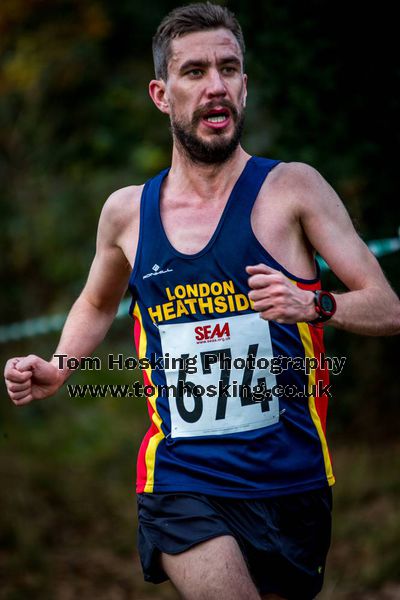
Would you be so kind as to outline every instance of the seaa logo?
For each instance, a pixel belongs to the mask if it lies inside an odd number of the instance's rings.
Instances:
[[[197,342],[216,341],[220,340],[223,338],[225,339],[230,337],[229,322],[222,325],[218,324],[214,326],[210,325],[200,326],[195,327],[195,337]]]

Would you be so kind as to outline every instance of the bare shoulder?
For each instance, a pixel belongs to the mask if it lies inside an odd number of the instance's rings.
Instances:
[[[99,227],[99,232],[116,241],[123,235],[128,226],[133,227],[139,223],[140,205],[140,200],[143,188],[143,185],[130,185],[114,192],[109,196],[105,202],[100,216]]]
[[[282,162],[273,168],[265,180],[255,207],[254,218],[261,221],[265,218],[271,219],[271,213],[277,216],[280,222],[285,222],[289,225],[299,225],[306,215],[318,211],[327,204],[340,204],[340,200],[333,189],[318,171],[308,164],[300,162]]]
[[[290,162],[286,163],[282,162],[275,167],[271,172],[269,177],[271,186],[277,191],[296,196],[298,198],[310,197],[310,194],[315,195],[320,193],[325,194],[332,189],[331,187],[318,170],[306,163],[298,162]]]
[[[130,222],[139,218],[140,210],[140,201],[143,185],[132,185],[117,190],[110,195],[104,204],[101,215],[100,221],[104,221],[115,231],[122,231],[128,220]]]
[[[133,265],[137,245],[139,237],[140,205],[143,185],[132,185],[117,190],[110,195],[103,206],[99,222],[97,241],[97,248],[117,248],[122,251],[130,265]]]

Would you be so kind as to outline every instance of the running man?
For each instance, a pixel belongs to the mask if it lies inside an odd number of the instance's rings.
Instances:
[[[144,370],[144,382],[155,389],[148,401],[151,424],[139,451],[137,470],[139,549],[145,580],[157,583],[169,578],[185,599],[251,600],[268,599],[312,600],[322,587],[331,526],[331,488],[334,478],[325,436],[328,370],[322,363],[324,325],[366,335],[392,335],[400,332],[400,304],[372,254],[359,238],[337,194],[314,168],[302,163],[288,163],[249,155],[240,144],[247,94],[242,30],[228,9],[207,3],[177,8],[162,21],[152,42],[156,76],[148,88],[154,105],[170,119],[173,144],[171,167],[144,184],[120,189],[109,197],[100,216],[96,253],[85,287],[71,310],[55,353],[79,358],[90,355],[106,335],[127,286],[131,289],[136,347],[140,357],[175,358],[176,364]],[[8,360],[4,375],[11,400],[18,406],[56,393],[70,373],[58,368],[58,360],[31,355]],[[314,251],[318,251],[349,291],[339,295],[322,290]],[[307,371],[299,367],[306,358],[317,360],[318,367]],[[172,386],[169,393],[158,392],[160,384]],[[187,369],[189,358],[196,371]]]

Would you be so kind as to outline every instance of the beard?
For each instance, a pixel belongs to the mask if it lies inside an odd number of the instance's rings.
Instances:
[[[190,161],[197,164],[216,165],[226,162],[232,155],[239,145],[242,134],[244,123],[244,110],[238,111],[234,105],[227,101],[220,101],[216,105],[215,101],[195,111],[191,120],[177,119],[173,113],[171,113],[171,129],[174,137]],[[196,133],[197,127],[204,115],[216,106],[229,108],[230,113],[234,126],[233,134],[227,140],[227,135],[223,130],[215,129],[211,140],[207,141],[202,140]]]

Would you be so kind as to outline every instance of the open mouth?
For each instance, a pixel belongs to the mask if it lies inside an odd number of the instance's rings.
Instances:
[[[227,125],[230,120],[230,114],[229,110],[225,108],[219,109],[213,109],[208,112],[204,115],[202,120],[208,125],[215,127],[222,127]]]
[[[208,122],[214,123],[218,123],[223,122],[223,121],[228,119],[229,115],[228,113],[222,112],[224,113],[219,113],[207,115],[205,118]]]

